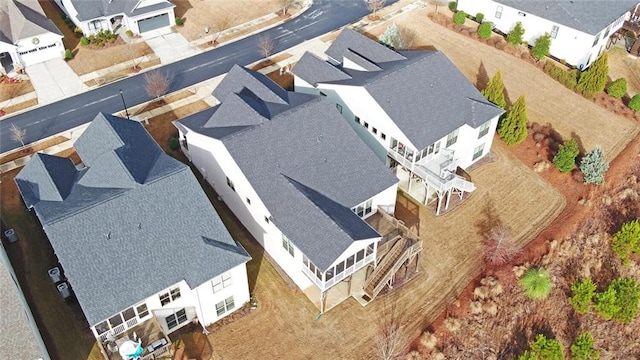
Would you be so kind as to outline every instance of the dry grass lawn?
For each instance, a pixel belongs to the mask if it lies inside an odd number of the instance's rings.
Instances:
[[[431,10],[422,9],[410,12],[394,20],[398,26],[412,28],[418,35],[417,47],[432,46],[446,54],[449,58],[471,82],[485,84],[497,70],[501,70],[509,102],[514,102],[520,94],[525,94],[529,121],[544,124],[549,123],[565,140],[572,136],[577,137],[587,151],[598,145],[602,147],[610,160],[617,155],[639,130],[637,124],[613,114],[605,109],[565,88],[529,63],[434,23],[427,16]],[[371,34],[380,35],[389,24],[374,28]]]
[[[176,17],[181,17],[184,21],[184,26],[176,28],[180,34],[184,36],[189,42],[205,36],[204,29],[209,26],[210,30],[209,35],[216,31],[216,24],[228,15],[231,19],[231,27],[236,26],[271,13],[273,13],[281,9],[278,0],[235,0],[231,1],[225,0],[174,0]]]
[[[613,47],[609,52],[609,77],[613,80],[623,77],[627,79],[627,84],[628,94],[632,96],[640,92],[640,62],[635,58],[629,56],[625,49],[618,47]]]

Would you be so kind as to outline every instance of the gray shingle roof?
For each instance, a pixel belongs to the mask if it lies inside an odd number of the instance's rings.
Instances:
[[[493,0],[497,2],[549,20],[590,34],[595,35],[617,19],[623,14],[636,6],[640,2],[637,0]]]
[[[54,34],[63,35],[51,20],[47,18],[37,0],[0,0],[0,41],[14,44],[21,39],[27,38],[44,34],[49,32]]]
[[[82,21],[85,21],[107,16],[122,14],[129,16],[135,16],[163,9],[175,7],[175,5],[168,0],[155,4],[135,9],[135,7],[141,0],[70,0],[78,13],[77,18]]]
[[[52,178],[62,177],[53,183],[66,183],[72,176],[66,172],[61,173],[46,170],[53,157],[61,164],[68,160],[39,154],[16,176],[16,182],[25,201],[34,208],[69,280],[88,321],[92,325],[182,280],[193,288],[226,271],[249,260],[249,255],[233,240],[199,185],[189,167],[163,153],[140,123],[107,115],[99,114],[78,140],[80,156],[88,155],[88,168],[77,171],[71,191],[61,200],[49,200],[38,197],[37,189]],[[120,147],[109,147],[117,142],[117,138],[123,142]],[[92,143],[96,145],[94,150],[88,146]]]
[[[404,59],[402,55],[386,47],[345,26],[340,34],[324,53],[339,62],[342,62],[343,58],[348,51],[356,53],[360,56],[378,65],[387,62],[395,61]]]
[[[325,270],[355,241],[380,237],[380,235],[355,214],[350,209],[397,183],[397,179],[358,137],[326,98],[288,92],[289,105],[287,109],[265,116],[260,124],[247,126],[219,137],[272,215],[274,224],[320,269]],[[217,127],[214,120],[226,102],[224,99],[220,107],[206,123],[207,127],[198,127],[204,120],[196,118],[187,118],[176,124],[206,135]],[[220,125],[224,130],[231,123],[242,121],[244,110],[226,114],[239,117],[238,121],[220,118]],[[242,81],[230,73],[223,81],[235,84]],[[260,74],[254,74],[263,82],[271,80]]]
[[[323,83],[357,86],[363,86],[416,147],[422,150],[466,123],[474,128],[501,114],[503,110],[487,101],[444,54],[438,51],[403,51],[398,53],[401,59],[377,63],[381,70],[360,71],[333,65],[308,54],[304,55],[292,71],[298,76],[313,85]],[[341,48],[347,47],[343,40],[343,33],[349,39],[361,38],[355,43],[370,42],[367,52],[372,55],[374,48],[385,54],[392,50],[350,30],[342,33],[336,40],[342,43]],[[341,78],[334,74],[337,69],[346,75]],[[356,53],[350,52],[350,56]]]

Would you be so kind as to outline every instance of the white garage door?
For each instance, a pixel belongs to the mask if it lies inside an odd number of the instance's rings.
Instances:
[[[164,27],[169,26],[170,22],[168,14],[164,13],[165,14],[158,15],[144,19],[138,21],[138,25],[140,33],[142,33]]]

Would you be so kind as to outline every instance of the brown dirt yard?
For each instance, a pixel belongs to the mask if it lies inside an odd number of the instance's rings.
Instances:
[[[618,47],[613,47],[609,52],[609,77],[613,80],[623,77],[627,79],[627,87],[629,96],[632,96],[640,92],[640,60],[629,55],[624,48]]]
[[[209,35],[216,31],[216,24],[229,15],[231,19],[231,27],[236,26],[271,13],[274,13],[280,9],[279,0],[235,0],[231,1],[227,0],[174,0],[176,17],[181,17],[184,21],[184,25],[176,28],[180,34],[184,36],[189,42],[205,36],[204,29],[210,27]]]

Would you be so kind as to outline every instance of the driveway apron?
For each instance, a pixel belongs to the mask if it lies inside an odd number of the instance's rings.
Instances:
[[[63,59],[53,59],[45,62],[28,66],[26,71],[35,90],[39,104],[44,104],[53,102],[68,97],[75,95],[87,90],[87,88],[77,75]]]

